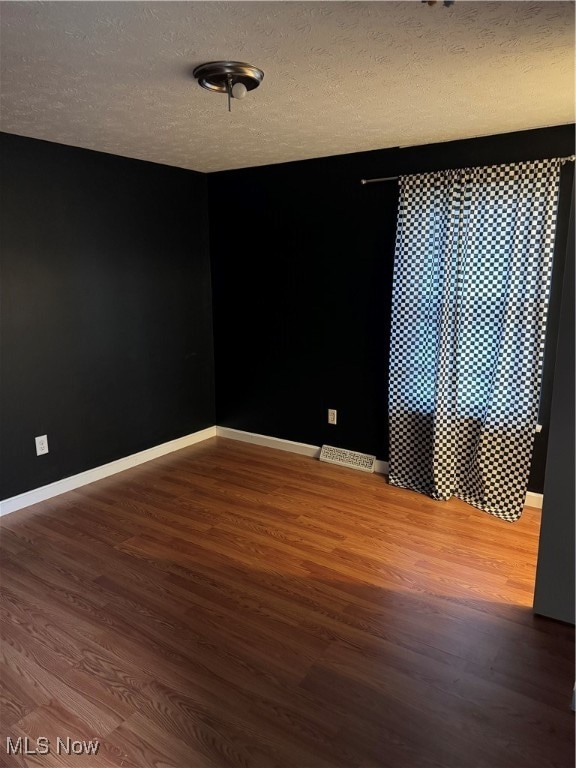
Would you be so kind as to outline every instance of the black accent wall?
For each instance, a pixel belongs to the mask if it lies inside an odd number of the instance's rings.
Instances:
[[[391,149],[212,174],[209,178],[211,242],[215,331],[217,424],[314,445],[327,443],[388,458],[387,389],[392,270],[397,206],[397,183],[391,182],[361,186],[360,179],[569,155],[574,153],[574,125],[556,127],[425,146]],[[562,290],[573,164],[564,167],[540,419],[545,427],[536,440],[529,489],[542,492],[560,301]],[[327,408],[338,409],[338,425],[327,425]]]
[[[0,498],[6,498],[216,424],[316,445],[327,443],[388,457],[387,410],[387,362],[397,197],[396,182],[361,186],[360,179],[573,154],[574,125],[551,128],[427,146],[384,150],[206,175],[6,134],[0,134],[2,226],[0,232],[1,331]],[[573,164],[564,167],[541,409],[542,433],[536,439],[529,489],[542,492],[563,280]],[[35,456],[34,436],[48,434],[50,454]],[[338,409],[338,426],[327,425],[327,408]],[[216,377],[214,370],[212,319],[215,333]]]
[[[2,198],[1,263],[2,335],[0,437],[0,499],[15,495],[215,424],[212,318],[206,175],[198,173],[0,133]],[[34,436],[48,434],[50,454],[36,457]]]

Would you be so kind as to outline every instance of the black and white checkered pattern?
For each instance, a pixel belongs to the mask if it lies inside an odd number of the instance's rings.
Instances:
[[[390,482],[443,500],[455,495],[474,506],[508,521],[516,521],[522,513],[528,480],[538,410],[555,233],[560,170],[559,159],[441,172],[401,178],[393,289],[389,400],[390,420]]]

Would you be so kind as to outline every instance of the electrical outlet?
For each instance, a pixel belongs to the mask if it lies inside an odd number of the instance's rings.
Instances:
[[[35,437],[36,450],[37,456],[49,453],[47,435],[42,435],[44,436],[39,436]]]
[[[337,410],[335,409],[328,409],[328,423],[334,425],[338,424],[337,423]]]

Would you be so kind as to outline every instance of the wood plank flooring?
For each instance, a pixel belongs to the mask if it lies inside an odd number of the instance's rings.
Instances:
[[[568,768],[574,765],[574,726],[570,703],[574,678],[573,627],[532,615],[531,606],[539,528],[539,511],[527,509],[518,524],[505,523],[458,501],[434,502],[418,494],[388,486],[384,477],[328,465],[306,457],[216,438],[3,518],[1,541],[2,579],[0,667],[1,695],[0,763],[1,767],[186,768]],[[100,742],[98,755],[56,753],[57,738]],[[50,754],[6,754],[6,737],[35,749],[38,736],[50,739]]]

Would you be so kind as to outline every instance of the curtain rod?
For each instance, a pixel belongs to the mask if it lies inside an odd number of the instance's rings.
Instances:
[[[386,182],[387,181],[398,180],[399,176],[390,176],[388,177],[384,177],[369,179],[360,179],[360,184],[364,185],[372,183]],[[558,158],[561,163],[570,162],[574,162],[576,158],[575,154],[567,157]]]

